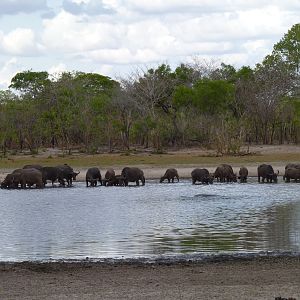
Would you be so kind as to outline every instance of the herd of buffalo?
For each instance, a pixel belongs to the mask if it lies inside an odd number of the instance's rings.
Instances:
[[[45,167],[38,165],[26,165],[21,169],[17,169],[7,175],[1,184],[1,189],[25,188],[34,186],[37,188],[43,188],[50,181],[53,186],[56,181],[62,186],[72,186],[72,182],[80,172],[74,172],[73,168],[66,164],[53,167]],[[134,167],[125,167],[118,176],[113,169],[108,169],[103,179],[99,167],[88,168],[86,175],[86,186],[97,186],[97,183],[106,186],[128,186],[128,182],[135,182],[138,186],[141,180],[141,185],[145,185],[145,180],[144,173],[140,168]],[[237,182],[239,178],[241,183],[247,182],[248,172],[247,168],[243,167],[240,168],[238,176],[234,172],[231,166],[227,164],[222,164],[216,168],[215,173],[210,173],[206,168],[196,168],[191,172],[192,182],[194,185],[198,182],[204,184],[212,184],[215,180],[218,182]],[[277,179],[279,171],[275,172],[272,166],[267,164],[262,164],[257,168],[258,182],[277,183]],[[300,164],[288,164],[285,168],[285,172],[283,179],[288,183],[292,178],[295,182],[300,181]],[[160,179],[160,184],[166,180],[170,183],[175,180],[179,181],[179,176],[176,169],[172,168],[166,170],[165,174]]]

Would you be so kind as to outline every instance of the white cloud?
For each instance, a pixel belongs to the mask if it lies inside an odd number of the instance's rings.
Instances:
[[[79,14],[98,15],[103,14],[109,14],[114,12],[108,8],[107,5],[104,4],[102,0],[63,0],[63,6],[64,10],[76,15]]]
[[[300,0],[254,0],[250,1],[238,0],[225,0],[221,2],[217,0],[115,0],[50,0],[47,5],[52,5],[53,16],[49,15],[43,21],[39,15],[39,21],[32,22],[27,18],[13,17],[9,27],[2,26],[0,33],[0,57],[18,56],[25,69],[47,69],[52,72],[75,70],[93,72],[98,70],[112,74],[118,74],[130,69],[132,65],[168,62],[173,66],[195,55],[200,55],[204,58],[214,58],[236,66],[247,65],[253,66],[262,60],[266,54],[270,53],[274,44],[279,41],[292,25],[299,22],[300,8]],[[37,8],[37,0],[30,3]],[[33,57],[35,55],[40,55],[38,60]]]
[[[95,61],[99,63],[122,64],[132,64],[145,63],[159,61],[161,58],[161,56],[151,49],[137,49],[135,52],[131,51],[127,48],[122,48],[118,49],[105,49],[97,50],[86,53],[83,54],[83,57],[92,61]]]
[[[23,1],[17,0],[1,0],[0,3],[0,15],[8,14],[27,13],[33,13],[34,11],[45,10],[47,9],[47,0],[21,0]]]
[[[101,74],[110,74],[110,76],[111,76],[114,70],[114,69],[113,65],[103,64],[105,65],[101,65],[99,68],[99,70],[96,70]],[[94,69],[93,71],[95,71]]]
[[[245,49],[246,50],[253,53],[254,52],[264,50],[262,51],[266,51],[270,46],[268,42],[269,41],[263,40],[254,40],[252,41],[248,41],[243,44],[243,46]]]
[[[17,28],[5,35],[0,31],[0,49],[2,49],[2,52],[10,55],[29,56],[33,56],[38,54],[38,52],[42,47],[36,43],[35,37],[35,33],[31,29],[25,28]]]
[[[263,9],[253,9],[246,11],[237,11],[233,13],[219,13],[199,15],[192,15],[188,18],[173,14],[162,19],[157,16],[149,16],[143,19],[137,18],[130,22],[122,20],[122,15],[103,18],[74,15],[63,10],[53,19],[44,21],[43,43],[48,50],[75,57],[79,57],[90,62],[95,61],[110,65],[115,64],[147,63],[162,60],[173,60],[180,57],[196,54],[211,55],[223,55],[238,53],[242,50],[248,52],[247,48],[241,46],[246,42],[258,39],[263,40],[272,39],[277,32],[284,32],[280,10],[276,7],[271,6]],[[188,1],[194,5],[199,5],[197,1]],[[139,4],[132,0],[130,4]],[[163,2],[154,1],[154,5]],[[177,5],[181,5],[180,1],[175,1]],[[170,5],[171,2],[167,2],[163,5]]]
[[[57,64],[52,66],[48,69],[48,73],[51,75],[56,76],[54,75],[59,74],[65,71],[67,71],[67,66],[63,63],[59,63]]]
[[[89,0],[67,0],[74,3],[78,5],[83,4],[87,4],[91,1]]]
[[[179,13],[206,14],[220,12],[222,13],[227,12],[232,12],[265,7],[271,4],[281,8],[300,7],[299,1],[295,0],[288,0],[284,1],[278,0],[274,0],[271,2],[268,0],[253,0],[249,1],[241,0],[223,0],[221,3],[220,0],[184,0],[186,1],[178,0],[150,0],[152,1],[144,0],[103,0],[104,4],[113,9],[120,12],[125,10],[138,12],[144,14],[160,14]]]
[[[172,29],[172,34],[176,35],[179,38],[186,42],[203,41],[201,42],[212,41],[218,42],[223,41],[244,40],[255,39],[263,37],[272,37],[284,29],[284,28],[280,22],[280,13],[277,8],[270,7],[262,10],[253,10],[230,13],[207,15],[183,20],[173,24]]]
[[[71,52],[77,52],[109,47],[110,48],[117,48],[125,33],[122,26],[117,26],[113,23],[89,20],[81,17],[74,16],[62,10],[54,19],[44,21],[44,31],[42,40],[47,48],[52,51]]]
[[[14,57],[9,60],[5,62],[2,66],[0,64],[0,88],[2,89],[6,89],[9,85],[13,76],[18,72],[20,68],[18,62],[17,58]]]

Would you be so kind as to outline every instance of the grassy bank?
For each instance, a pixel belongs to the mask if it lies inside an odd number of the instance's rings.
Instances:
[[[0,168],[5,169],[11,169],[21,167],[27,164],[38,164],[50,166],[54,166],[60,164],[67,163],[75,167],[80,167],[99,166],[103,167],[114,166],[137,165],[162,166],[181,165],[217,165],[221,163],[228,163],[234,165],[252,165],[264,163],[273,163],[284,164],[290,162],[299,162],[300,158],[300,153],[275,153],[240,156],[221,156],[223,157],[208,156],[195,153],[172,153],[170,154],[133,154],[129,155],[119,154],[75,155],[59,156],[47,157],[23,155],[25,156],[13,156],[0,159]]]

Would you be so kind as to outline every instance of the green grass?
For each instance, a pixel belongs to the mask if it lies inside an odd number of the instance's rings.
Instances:
[[[202,156],[198,154],[189,154],[175,153],[173,154],[133,154],[128,156],[120,154],[74,155],[62,157],[60,156],[48,157],[34,156],[12,156],[8,158],[4,158],[0,159],[0,169],[11,169],[21,167],[27,164],[40,164],[46,166],[52,166],[67,163],[75,167],[84,167],[97,166],[101,167],[135,165],[163,166],[176,165],[217,165],[223,163],[228,163],[234,165],[241,165],[267,163],[275,163],[300,162],[300,154],[296,153],[278,153],[259,155],[233,156],[224,156],[220,157],[206,156]]]

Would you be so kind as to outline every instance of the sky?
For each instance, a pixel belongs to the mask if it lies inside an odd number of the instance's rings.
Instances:
[[[237,68],[246,65],[253,67],[272,51],[273,47],[294,24],[299,23],[300,15],[300,0],[158,0],[0,0],[0,89],[6,89],[10,83],[11,79],[16,73],[28,70],[37,71],[47,71],[53,75],[63,71],[72,71],[95,72],[115,78],[124,77],[140,66],[156,66],[161,63],[169,63],[173,68],[182,63],[188,63],[194,59],[231,64]]]

